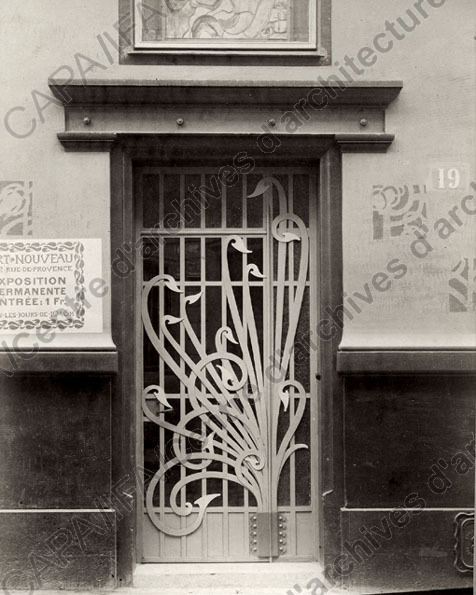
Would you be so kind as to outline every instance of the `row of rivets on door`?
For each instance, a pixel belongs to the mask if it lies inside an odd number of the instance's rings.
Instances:
[[[280,554],[284,554],[286,551],[286,518],[282,515],[278,515],[278,536],[279,550]]]
[[[268,118],[267,122],[268,126],[273,128],[277,126],[277,121],[273,118]],[[369,122],[367,118],[361,118],[359,121],[359,123],[361,127],[365,127],[367,126]]]
[[[283,515],[279,515],[278,520],[278,536],[279,550],[280,554],[284,554],[286,551],[286,519]],[[257,537],[258,537],[257,530],[257,519],[256,515],[250,515],[250,529],[249,533],[250,537],[250,551],[252,554],[256,554],[258,550],[257,546],[258,542]]]
[[[252,554],[256,554],[258,550],[257,547],[257,519],[256,515],[251,515],[250,518],[250,529],[249,533],[250,537],[250,551]]]
[[[91,119],[88,117],[84,117],[83,119],[83,123],[86,127],[87,126],[91,125]],[[184,119],[183,118],[179,118],[176,120],[176,124],[180,127],[184,125],[185,123]]]

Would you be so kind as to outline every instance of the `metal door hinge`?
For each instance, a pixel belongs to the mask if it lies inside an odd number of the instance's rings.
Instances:
[[[277,513],[255,513],[250,516],[250,550],[253,555],[265,558],[283,556],[286,552],[286,519],[284,515]]]

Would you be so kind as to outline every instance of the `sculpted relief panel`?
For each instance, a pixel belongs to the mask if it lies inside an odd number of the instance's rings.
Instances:
[[[157,42],[157,46],[177,47],[176,43],[188,46],[246,47],[246,44],[266,44],[266,47],[308,47],[314,42],[315,14],[315,0],[229,0],[156,0],[152,4],[157,13],[155,18],[148,19],[142,28],[141,42]]]

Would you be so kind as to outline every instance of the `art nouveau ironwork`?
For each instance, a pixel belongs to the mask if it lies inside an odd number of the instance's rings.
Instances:
[[[312,174],[266,173],[244,177],[239,189],[223,189],[219,203],[190,215],[186,229],[165,239],[164,249],[155,250],[155,257],[144,259],[144,279],[141,302],[144,343],[143,387],[141,401],[146,440],[145,467],[154,469],[145,491],[145,512],[162,540],[193,538],[215,514],[221,514],[220,534],[227,533],[227,543],[216,557],[234,559],[229,542],[239,520],[230,521],[231,512],[243,515],[239,534],[248,533],[249,549],[238,557],[299,555],[296,515],[300,511],[311,525],[312,491],[310,455],[312,418],[315,414],[310,397],[314,359],[304,347],[293,349],[312,321],[310,302],[314,297],[310,273],[311,244],[314,240],[312,226],[315,209]],[[185,196],[185,183],[193,180],[193,174],[160,173],[145,176],[144,207],[157,200],[163,210],[174,189]],[[144,232],[144,245],[153,254],[153,234]],[[188,540],[184,539],[179,556],[190,558]],[[202,173],[189,187],[208,181]],[[185,201],[181,199],[182,215],[186,220]],[[288,514],[279,521],[278,512]],[[311,555],[304,545],[302,553]],[[277,525],[263,530],[271,522]]]

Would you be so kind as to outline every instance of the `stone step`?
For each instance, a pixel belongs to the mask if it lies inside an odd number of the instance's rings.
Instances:
[[[134,575],[134,590],[156,588],[182,590],[182,594],[203,590],[208,593],[214,593],[217,588],[220,593],[236,595],[244,595],[250,593],[257,593],[259,589],[269,591],[270,595],[278,592],[284,595],[296,585],[300,586],[304,594],[307,590],[306,586],[310,580],[316,577],[322,577],[322,567],[316,563],[258,563],[252,564],[248,563],[238,564],[222,563],[224,564],[143,564],[138,566]]]
[[[38,595],[286,595],[288,589],[284,587],[258,588],[239,588],[241,587],[227,588],[218,587],[212,588],[184,588],[178,586],[174,588],[164,588],[158,586],[154,587],[142,588],[137,587],[119,588],[113,591],[107,590],[81,591],[59,590],[45,590],[37,591]],[[338,589],[333,589],[327,592],[332,595],[361,595],[360,593],[345,591]],[[10,590],[11,595],[26,595],[27,591]],[[304,590],[302,595],[306,595],[312,592],[308,590]]]
[[[162,588],[158,587],[152,588],[143,588],[123,589],[114,593],[114,595],[287,595],[288,588],[283,586],[268,588],[257,587],[243,588],[239,587],[229,588],[218,587],[208,588]],[[354,592],[337,589],[333,589],[326,592],[332,595],[361,595]],[[307,595],[313,592],[311,591],[304,589],[301,595]],[[64,595],[64,593],[59,593],[55,595]],[[315,592],[320,593],[317,589]]]

